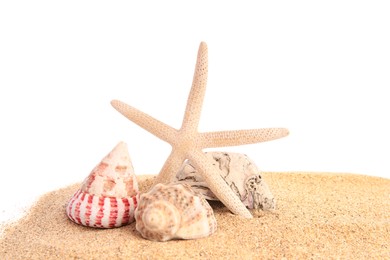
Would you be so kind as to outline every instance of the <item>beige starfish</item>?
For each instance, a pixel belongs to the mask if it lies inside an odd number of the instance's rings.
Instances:
[[[122,102],[115,100],[111,102],[112,106],[130,120],[161,139],[172,145],[172,151],[165,163],[156,179],[156,183],[168,183],[173,181],[179,169],[185,160],[189,159],[195,168],[202,176],[209,186],[212,191],[220,200],[225,205],[234,213],[247,218],[252,218],[252,215],[223,179],[218,172],[215,165],[206,157],[202,151],[205,148],[233,146],[267,141],[283,137],[288,135],[288,130],[284,128],[276,128],[245,130],[211,132],[199,133],[197,128],[199,123],[202,105],[206,87],[208,71],[208,56],[206,43],[202,42],[199,48],[196,66],[191,90],[188,98],[187,105],[182,125],[180,129],[175,129],[132,107]]]

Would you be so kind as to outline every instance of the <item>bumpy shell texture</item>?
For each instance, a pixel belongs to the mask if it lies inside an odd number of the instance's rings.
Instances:
[[[148,192],[140,195],[138,207],[135,212],[136,224],[136,228],[144,238],[155,241],[165,241],[173,239],[193,239],[205,237],[214,233],[218,227],[211,207],[203,197],[195,192],[187,184],[181,184],[173,183],[171,184],[157,184]]]
[[[205,152],[206,156],[212,159],[219,168],[219,173],[230,187],[247,207],[251,209],[274,210],[276,207],[276,201],[268,186],[262,177],[260,172],[254,162],[244,154],[221,152]],[[207,184],[192,165],[190,161],[186,161],[176,176],[176,180],[181,183],[189,184],[194,190],[202,194],[206,199],[213,200],[218,200],[216,196],[210,191]]]
[[[70,200],[66,208],[66,213],[71,220],[78,224],[91,227],[104,228],[110,228],[122,226],[130,223],[134,221],[134,212],[137,205],[138,195],[138,185],[131,161],[128,153],[127,146],[124,142],[120,142],[92,171],[82,184],[81,188],[76,192]]]

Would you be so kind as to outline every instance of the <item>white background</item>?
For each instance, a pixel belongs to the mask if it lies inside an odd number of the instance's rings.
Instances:
[[[207,42],[209,49],[209,78],[199,131],[207,131],[273,127],[288,127],[291,134],[286,138],[266,143],[224,149],[248,154],[262,171],[297,171],[355,173],[390,178],[389,147],[390,28],[390,4],[385,1],[164,1],[1,1],[0,6],[0,198],[1,220],[6,219],[45,192],[83,180],[97,163],[120,141],[126,141],[137,174],[157,174],[171,150],[169,146],[129,121],[112,108],[109,101],[119,99],[176,128],[180,126],[192,80],[197,51],[200,41]]]

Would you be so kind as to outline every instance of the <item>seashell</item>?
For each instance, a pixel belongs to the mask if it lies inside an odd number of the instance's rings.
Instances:
[[[220,152],[205,152],[206,156],[212,159],[218,165],[220,170],[219,172],[226,182],[241,200],[245,206],[251,209],[273,210],[276,209],[276,201],[271,192],[268,186],[262,177],[260,172],[254,162],[244,154]],[[176,176],[176,180],[181,183],[187,183],[196,191],[202,194],[206,199],[213,200],[219,200],[208,187],[207,183],[203,179],[197,172],[191,164],[191,162],[187,160],[183,164],[181,168]]]
[[[124,142],[120,142],[92,171],[88,177],[84,180],[80,189],[75,193],[66,206],[66,215],[74,222],[85,226],[101,228],[110,228],[117,227],[128,224],[134,221],[134,212],[137,205],[138,195],[138,185],[131,161],[128,153],[127,146]]]
[[[139,200],[139,204],[135,212],[136,228],[144,238],[155,241],[165,241],[173,239],[193,239],[205,237],[211,235],[216,231],[217,225],[212,208],[203,197],[203,196],[195,192],[187,184],[170,183],[172,184],[156,184],[149,192],[141,194]]]

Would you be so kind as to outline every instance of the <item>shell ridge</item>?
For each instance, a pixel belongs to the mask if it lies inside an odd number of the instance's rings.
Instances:
[[[101,221],[101,227],[106,226],[110,228],[110,221],[111,203],[111,197],[103,197],[102,195],[104,201],[103,208],[102,206],[103,211]]]
[[[78,214],[80,222],[83,225],[85,225],[86,221],[86,213],[87,209],[86,209],[88,202],[89,194],[85,193],[83,193],[81,198],[78,212],[79,212]]]
[[[118,216],[121,216],[121,222],[124,223],[128,223],[130,220],[130,215],[131,209],[130,204],[128,199],[124,198],[121,199],[121,200],[123,207],[123,209],[121,215],[118,211]],[[121,223],[117,223],[118,227]]]
[[[76,191],[71,200],[68,204],[66,210],[66,212],[69,217],[72,221],[75,221],[74,216],[74,207],[73,207],[75,202],[81,191],[79,190],[77,191]]]
[[[92,212],[92,206],[93,196],[88,195],[90,196],[88,196],[88,201],[86,206],[86,210],[85,217],[86,217],[85,221],[85,225],[89,226],[91,214]]]
[[[99,204],[100,198],[97,196],[93,195],[92,198],[91,212],[91,216],[89,226],[91,227],[95,227],[96,225],[97,217],[99,210]]]
[[[96,217],[95,226],[99,227],[102,226],[102,220],[104,215],[103,211],[104,211],[103,205],[104,207],[104,197],[98,197],[98,206],[99,208],[97,212]]]
[[[81,196],[79,200],[77,201],[75,209],[75,218],[78,223],[81,223],[80,212],[80,207],[85,196],[85,193],[82,193],[78,196]]]
[[[115,227],[115,226],[117,219],[116,215],[118,214],[118,203],[116,198],[112,197],[110,197],[110,213],[108,215],[108,226],[111,228]],[[118,217],[118,220],[121,221],[120,217]]]

